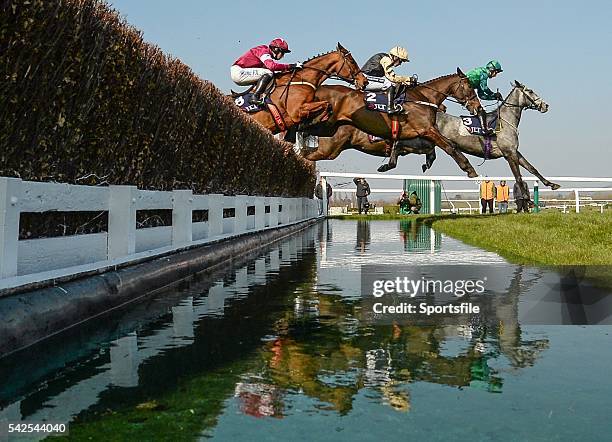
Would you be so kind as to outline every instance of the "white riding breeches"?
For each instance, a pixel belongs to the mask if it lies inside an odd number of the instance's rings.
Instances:
[[[368,78],[368,83],[365,88],[366,91],[382,91],[387,89],[393,84],[390,80],[385,77],[379,77],[366,75],[367,80]]]
[[[236,84],[242,86],[254,84],[265,74],[272,74],[271,70],[264,68],[243,68],[237,65],[232,65],[230,70],[231,78]]]

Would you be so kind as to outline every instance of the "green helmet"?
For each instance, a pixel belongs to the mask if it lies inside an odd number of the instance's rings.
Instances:
[[[488,63],[487,63],[486,67],[491,71],[503,72],[503,70],[499,61],[497,60],[492,60]]]

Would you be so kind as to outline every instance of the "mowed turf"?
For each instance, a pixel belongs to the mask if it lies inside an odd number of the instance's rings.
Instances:
[[[439,217],[435,217],[432,221],[435,229],[469,244],[494,252],[515,263],[561,265],[612,265],[612,210],[603,213],[595,212],[574,213],[548,212],[525,214],[517,214]]]

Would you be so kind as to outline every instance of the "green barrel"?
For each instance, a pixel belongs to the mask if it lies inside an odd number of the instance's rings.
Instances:
[[[414,190],[421,200],[422,206],[420,213],[425,214],[430,214],[430,180],[414,179],[408,179],[404,181],[404,189],[409,196]],[[434,181],[434,192],[436,213],[441,213],[441,185],[439,181]]]

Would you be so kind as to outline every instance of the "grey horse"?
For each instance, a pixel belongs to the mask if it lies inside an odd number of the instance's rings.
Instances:
[[[509,164],[516,181],[522,181],[519,165],[540,179],[543,184],[554,189],[559,189],[559,185],[548,180],[519,152],[519,132],[518,128],[523,109],[532,109],[544,113],[548,111],[549,106],[536,92],[515,80],[512,90],[499,107],[492,114],[499,113],[501,129],[496,133],[496,137],[491,142],[491,149],[489,155],[490,159],[505,158]],[[465,153],[483,158],[485,157],[484,137],[470,134],[464,125],[462,119],[442,112],[438,112],[436,124],[441,134],[451,141],[455,148]],[[424,153],[428,155],[427,162],[423,167],[424,171],[430,168],[435,158],[434,146],[430,144],[428,152],[423,152],[422,146],[419,152],[415,152],[415,146],[401,140],[396,151],[398,155],[391,157],[388,164],[382,166],[378,171],[384,171],[394,168],[397,163],[397,156],[409,153]]]

